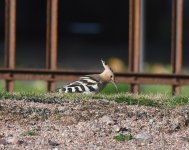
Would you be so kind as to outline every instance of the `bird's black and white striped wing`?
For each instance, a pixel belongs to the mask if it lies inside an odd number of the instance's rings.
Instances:
[[[57,89],[57,92],[72,93],[84,93],[88,94],[93,93],[98,93],[101,89],[103,87],[103,83],[100,80],[97,75],[91,75],[93,76],[87,75],[82,77],[77,81],[73,82],[63,87],[64,88]]]

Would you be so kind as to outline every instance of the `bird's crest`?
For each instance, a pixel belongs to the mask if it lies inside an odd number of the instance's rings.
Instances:
[[[101,59],[102,64],[105,70],[109,70],[113,72],[111,68],[110,68],[108,64],[106,64],[106,62]]]

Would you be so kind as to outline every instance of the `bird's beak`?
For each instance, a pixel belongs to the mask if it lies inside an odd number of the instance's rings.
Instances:
[[[118,90],[117,85],[116,85],[114,80],[111,80],[111,82],[115,87],[118,93]]]

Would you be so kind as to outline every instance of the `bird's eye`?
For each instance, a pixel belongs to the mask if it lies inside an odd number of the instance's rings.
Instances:
[[[111,78],[113,78],[112,74],[110,77]]]

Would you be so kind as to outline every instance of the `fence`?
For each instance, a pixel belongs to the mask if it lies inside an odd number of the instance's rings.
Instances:
[[[0,68],[0,79],[5,80],[5,89],[8,91],[14,91],[14,80],[43,80],[47,81],[48,85],[48,91],[53,91],[55,88],[55,82],[61,80],[72,80],[77,78],[82,75],[93,73],[95,72],[65,71],[57,70],[57,33],[58,29],[57,27],[58,21],[57,22],[58,11],[58,0],[47,0],[47,4],[46,39],[46,69],[15,69],[15,55],[16,51],[15,47],[16,41],[16,0],[5,0],[5,68]],[[172,85],[172,93],[178,95],[180,92],[181,86],[189,84],[189,75],[181,74],[182,54],[182,32],[183,4],[183,0],[172,0],[172,53],[171,62],[173,70],[172,74],[161,74],[141,73],[139,72],[140,44],[140,27],[141,27],[140,23],[141,15],[140,17],[141,7],[141,0],[129,0],[129,64],[130,72],[126,73],[117,73],[116,78],[117,82],[129,83],[131,92],[135,93],[139,92],[139,88],[140,84],[165,84]]]

